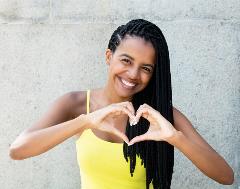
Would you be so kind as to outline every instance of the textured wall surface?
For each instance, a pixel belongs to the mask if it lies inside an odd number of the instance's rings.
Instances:
[[[66,1],[40,0],[0,0],[0,95],[1,101],[0,130],[0,188],[7,189],[19,188],[24,189],[75,189],[80,188],[80,179],[76,156],[74,138],[70,138],[44,154],[20,161],[16,161],[9,158],[7,150],[18,134],[38,120],[54,99],[68,91],[81,90],[103,86],[107,77],[107,67],[105,63],[105,49],[112,33],[117,26],[135,18],[144,18],[157,24],[162,30],[167,40],[170,54],[173,95],[173,105],[183,112],[189,119],[197,130],[218,153],[224,157],[234,170],[235,174],[235,183],[230,186],[221,185],[207,177],[198,169],[181,152],[176,149],[174,173],[172,183],[172,189],[220,189],[227,188],[236,189],[240,188],[239,168],[240,162],[240,127],[240,11],[240,0],[217,1],[191,0],[187,1],[159,0],[135,1],[129,0],[115,1],[107,0],[89,1],[70,0]]]

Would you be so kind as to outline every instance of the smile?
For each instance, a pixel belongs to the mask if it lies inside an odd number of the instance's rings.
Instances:
[[[119,77],[120,80],[124,88],[131,89],[133,89],[137,84],[136,83],[132,83],[127,81],[122,78]]]

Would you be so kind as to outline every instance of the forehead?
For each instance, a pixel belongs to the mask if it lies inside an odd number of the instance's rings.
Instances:
[[[123,53],[129,54],[131,56],[138,61],[144,61],[148,63],[154,63],[155,55],[155,50],[151,43],[152,42],[148,42],[142,38],[133,36],[126,36],[121,42],[117,48],[116,52],[115,52],[117,55],[118,56]]]

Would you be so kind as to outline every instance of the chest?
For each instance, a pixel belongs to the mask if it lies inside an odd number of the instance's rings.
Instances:
[[[110,142],[113,143],[122,143],[124,142],[121,138],[114,134],[109,132],[104,132],[100,130],[96,129],[92,129],[92,133],[98,138],[104,141]],[[125,133],[126,127],[129,119],[127,115],[120,115],[120,116],[112,118],[108,118],[108,123],[112,124],[110,125],[112,126],[119,130],[120,132]],[[98,101],[94,100],[94,98],[90,98],[89,109],[89,113],[93,112],[100,109],[104,107],[103,105],[100,105]],[[77,106],[79,107],[75,109],[72,117],[74,118],[84,113],[84,114],[88,113],[86,111],[87,103],[81,103],[81,105]],[[76,135],[78,139],[81,135],[81,133]]]
[[[133,183],[141,183],[141,189],[145,184],[145,180],[146,174],[145,169],[143,165],[141,165],[141,160],[137,155],[136,160],[136,165],[133,178],[130,174],[130,161],[126,162],[126,161],[123,155],[123,145],[121,144],[107,142],[95,137],[91,130],[87,129],[83,134],[76,143],[77,152],[78,158],[78,162],[81,169],[82,176],[86,175],[91,177],[91,181],[97,178],[101,177],[101,180],[105,180],[109,178],[108,182],[112,182],[112,180]],[[123,183],[120,185],[124,185]]]

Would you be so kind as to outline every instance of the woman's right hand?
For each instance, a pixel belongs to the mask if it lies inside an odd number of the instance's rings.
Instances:
[[[128,145],[129,141],[129,140],[127,136],[122,132],[115,127],[114,126],[112,120],[111,122],[112,119],[124,114],[127,114],[129,118],[130,123],[132,123],[135,119],[135,111],[133,106],[131,102],[127,101],[124,102],[116,103],[114,103],[109,105],[103,108],[97,110],[86,115],[88,122],[89,123],[86,129],[97,129],[106,132],[112,133],[123,139]]]

